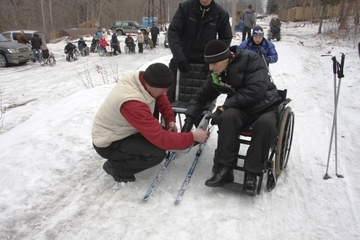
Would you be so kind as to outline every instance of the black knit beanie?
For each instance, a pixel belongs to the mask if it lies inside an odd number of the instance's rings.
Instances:
[[[169,67],[162,63],[154,63],[147,67],[147,68],[144,73],[144,79],[146,83],[152,87],[159,88],[167,88],[171,86],[173,84],[174,80],[174,76],[172,72]]]
[[[204,55],[204,59],[206,63],[211,63],[218,62],[230,57],[231,54],[229,49],[228,47],[223,41],[215,39],[208,42],[205,48]]]

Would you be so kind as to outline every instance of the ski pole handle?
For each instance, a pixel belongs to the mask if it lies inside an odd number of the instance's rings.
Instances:
[[[341,53],[341,62],[339,71],[338,76],[338,78],[343,78],[344,76],[343,71],[344,67],[345,55],[344,53]]]
[[[335,56],[334,56],[331,58],[333,62],[333,74],[336,74],[337,72],[337,64],[338,64]]]

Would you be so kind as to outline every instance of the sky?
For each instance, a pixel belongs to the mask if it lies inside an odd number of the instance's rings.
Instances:
[[[0,69],[0,102],[2,111],[0,121],[0,154],[1,158],[0,179],[0,240],[21,239],[186,239],[227,239],[360,239],[360,187],[358,183],[359,156],[360,104],[360,71],[359,57],[353,41],[316,34],[318,25],[306,22],[294,23],[289,22],[282,25],[282,40],[274,43],[279,56],[278,62],[270,65],[270,72],[278,89],[287,89],[291,107],[295,114],[294,136],[287,168],[281,173],[276,188],[270,192],[266,191],[264,179],[261,194],[254,197],[245,196],[238,191],[207,187],[203,184],[211,175],[212,162],[217,137],[214,129],[204,149],[182,202],[175,206],[174,201],[195,156],[196,148],[187,153],[178,153],[175,159],[169,166],[157,189],[148,201],[141,200],[163,163],[136,175],[136,182],[118,183],[101,169],[104,161],[93,149],[90,134],[94,116],[107,95],[123,75],[133,71],[144,70],[150,63],[159,62],[167,64],[171,58],[171,51],[163,46],[164,34],[160,35],[160,44],[157,48],[139,53],[102,57],[93,53],[74,62],[65,62],[64,41],[47,45],[58,61],[53,67],[30,62],[23,66],[14,66]],[[331,149],[328,170],[331,179],[323,180],[327,165],[332,123],[334,115],[334,82],[341,83],[337,115],[337,171],[345,178],[337,178],[335,174],[334,140]],[[333,73],[331,56],[340,60],[341,53],[345,53],[344,76],[340,81]],[[266,18],[258,22],[266,31],[270,18]],[[235,181],[242,181],[243,173],[235,171]],[[241,40],[239,33],[231,42],[237,46]],[[225,96],[219,96],[218,103],[222,103]],[[122,50],[125,38],[120,37]]]

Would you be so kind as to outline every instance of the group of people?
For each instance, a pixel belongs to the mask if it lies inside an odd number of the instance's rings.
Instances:
[[[29,40],[26,37],[23,30],[22,29],[18,35],[17,33],[16,39],[17,37],[17,42],[23,44],[31,44],[31,46],[33,53],[33,57],[32,61],[34,62],[38,61],[42,50],[46,50],[46,48],[42,49],[43,43],[42,39],[40,38],[38,33],[34,33],[32,37],[29,42]]]
[[[219,187],[234,180],[233,170],[237,163],[239,147],[238,139],[240,130],[252,124],[252,138],[244,164],[245,172],[243,193],[251,195],[255,193],[257,186],[257,176],[264,171],[264,163],[277,134],[277,110],[281,100],[274,83],[269,79],[268,64],[277,61],[278,57],[273,44],[265,45],[264,30],[257,25],[253,30],[252,36],[239,45],[231,46],[232,34],[228,13],[213,0],[190,0],[181,2],[168,28],[168,41],[173,56],[168,66],[162,63],[151,64],[145,71],[136,71],[123,77],[105,99],[94,119],[92,130],[93,147],[102,158],[106,159],[102,168],[118,182],[128,182],[135,181],[135,174],[158,164],[164,159],[167,150],[185,149],[192,146],[194,142],[204,143],[209,137],[209,131],[199,129],[192,130],[197,118],[201,115],[206,104],[216,99],[221,94],[227,94],[226,100],[218,106],[212,115],[211,123],[218,126],[218,138],[213,160],[212,175],[204,184],[209,187]],[[175,100],[175,77],[177,71],[188,72],[190,63],[204,64],[208,79],[191,100],[187,109],[185,122],[180,132],[175,123],[175,118],[170,103]],[[166,123],[164,128],[154,116],[155,111],[160,112]]]

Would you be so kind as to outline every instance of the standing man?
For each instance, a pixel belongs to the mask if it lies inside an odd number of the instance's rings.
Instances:
[[[177,73],[177,69],[185,73],[189,71],[189,63],[194,63],[205,64],[204,59],[204,50],[206,45],[209,41],[217,38],[223,41],[228,47],[233,39],[228,13],[218,4],[212,0],[189,0],[180,3],[178,8],[167,30],[169,46],[173,55],[169,65],[175,77]],[[171,103],[175,100],[175,84],[169,88],[167,95]]]
[[[138,32],[138,35],[136,40],[138,43],[138,47],[139,53],[143,53],[143,45],[145,40],[144,35],[140,29]]]
[[[157,24],[153,24],[152,28],[150,29],[151,35],[151,39],[154,45],[155,48],[157,44],[157,40],[159,33],[159,28],[155,25]]]
[[[42,43],[42,39],[40,38],[38,33],[34,33],[33,37],[31,38],[31,42],[33,54],[33,62],[37,62],[36,61],[40,56],[40,51]]]
[[[93,124],[92,131],[92,139],[94,148],[99,155],[107,160],[103,166],[104,171],[109,174],[118,182],[128,182],[135,181],[135,174],[161,163],[165,156],[165,150],[174,149],[184,149],[192,145],[194,141],[201,142],[205,142],[209,136],[209,132],[201,129],[186,133],[178,133],[172,109],[170,104],[165,94],[166,90],[174,81],[173,73],[165,64],[159,63],[153,63],[144,71],[136,71],[125,76],[115,85],[113,89],[106,98],[96,114]],[[152,114],[156,108],[164,117],[166,124],[166,129],[164,129],[157,119]]]
[[[114,29],[114,31],[111,38],[111,45],[113,49],[113,55],[118,55],[117,52],[120,53],[121,53],[120,44],[119,40],[118,39],[116,31]]]
[[[18,35],[17,33],[16,39],[17,37],[17,42],[22,44],[26,44],[30,43],[28,39],[26,38],[23,30],[22,29]]]
[[[254,28],[256,23],[255,14],[252,10],[252,5],[250,4],[246,10],[242,13],[241,18],[242,19],[244,24],[244,28],[242,34],[242,41],[249,38],[251,35],[251,29],[253,29]],[[247,38],[246,36],[247,34]]]

